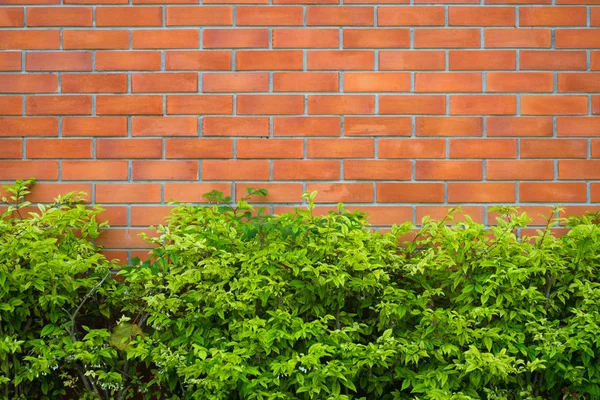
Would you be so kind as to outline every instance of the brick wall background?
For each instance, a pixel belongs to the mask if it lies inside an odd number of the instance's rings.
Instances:
[[[490,204],[519,204],[535,215],[548,209],[543,204],[563,203],[571,214],[600,208],[600,0],[202,0],[136,0],[0,0],[0,182],[33,176],[39,180],[33,200],[49,201],[57,194],[72,190],[88,191],[91,202],[104,203],[113,228],[100,240],[107,248],[128,249],[145,246],[136,235],[150,224],[161,223],[169,199],[200,203],[202,194],[215,188],[238,197],[245,187],[265,187],[271,192],[265,202],[275,213],[298,204],[303,191],[319,190],[318,201],[327,206],[343,201],[369,212],[374,225],[382,226],[444,214],[449,205],[460,204],[477,220],[491,224]]]

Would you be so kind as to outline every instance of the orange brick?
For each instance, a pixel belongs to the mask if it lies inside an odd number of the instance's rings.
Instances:
[[[381,203],[435,203],[444,201],[444,183],[412,183],[377,183],[376,191],[377,201]]]
[[[438,6],[402,6],[398,7],[378,7],[378,26],[443,26],[445,22],[445,16],[444,7]]]
[[[236,117],[238,116],[226,117],[208,116],[203,118],[202,131],[204,136],[269,136],[269,117]]]
[[[277,7],[269,6],[238,6],[236,12],[236,22],[237,26],[286,26],[303,25],[303,8],[300,6],[281,6]]]
[[[600,96],[592,96],[592,114],[600,114]]]
[[[294,183],[264,183],[260,182],[260,188],[268,189],[268,193],[266,196],[256,195],[250,197],[250,202],[267,203],[289,203],[298,202],[301,200],[302,192],[302,184]],[[259,185],[255,184],[238,183],[236,186],[236,192],[238,197],[246,193],[246,188],[255,188]]]
[[[205,92],[253,92],[268,91],[269,85],[269,78],[268,73],[255,73],[209,73],[203,74],[202,81],[202,90]]]
[[[236,55],[236,66],[237,70],[303,70],[303,55],[301,50],[274,50],[258,51],[238,51]]]
[[[106,70],[128,71],[133,70],[160,70],[161,66],[161,56],[160,52],[154,51],[120,51],[116,52],[112,51],[98,51],[96,54],[96,69],[101,71]]]
[[[0,130],[0,137],[5,137],[16,136],[20,137],[25,136],[58,136],[58,118],[54,117],[0,117],[0,126],[2,126],[2,130]]]
[[[486,179],[491,180],[552,180],[554,177],[554,164],[552,160],[491,160],[486,162]]]
[[[0,141],[0,159],[9,159],[13,158],[18,159],[22,158],[22,139],[8,139],[2,138]]]
[[[55,49],[59,49],[60,45],[60,32],[57,30],[4,30],[2,33],[2,39],[0,42],[0,50],[12,50]]]
[[[552,92],[554,89],[554,78],[553,73],[549,72],[491,72],[486,74],[486,90],[489,92]]]
[[[585,182],[579,183],[553,182],[522,182],[520,185],[520,201],[525,202],[586,202],[586,186]]]
[[[273,90],[276,92],[280,91],[285,92],[339,92],[339,74],[335,72],[277,72],[273,74]],[[265,82],[268,90],[268,76]]]
[[[514,183],[490,183],[486,182],[464,183],[455,182],[453,183],[448,183],[448,202],[453,203],[471,202],[474,203],[511,203],[516,201],[516,189]]]
[[[446,109],[446,101],[445,96],[439,95],[380,95],[380,114],[444,114]]]
[[[405,51],[381,51],[379,54],[379,66],[381,70],[406,70],[410,71],[415,70],[441,70],[445,69],[445,53],[442,51],[430,51],[426,50],[422,51],[410,50]]]
[[[591,26],[596,26],[596,27],[600,26],[600,8],[596,7],[592,7],[590,8],[591,14],[591,18],[590,23],[591,21]]]
[[[145,226],[158,225],[164,223],[165,218],[170,214],[170,211],[174,208],[171,206],[131,206],[131,226]]]
[[[408,161],[371,160],[348,160],[344,162],[344,179],[359,180],[410,180],[412,173],[412,163]]]
[[[66,160],[62,162],[62,171],[61,176],[63,180],[124,180],[128,179],[128,162],[123,160],[113,161],[76,161]]]
[[[203,48],[267,48],[269,43],[269,34],[267,28],[253,28],[251,29],[206,29],[203,33]]]
[[[126,115],[149,114],[163,114],[163,107],[162,96],[156,95],[139,95],[135,96],[131,95],[105,95],[103,96],[98,96],[96,100],[96,109],[98,114],[122,114]]]
[[[232,59],[230,51],[215,50],[213,51],[166,51],[166,70],[205,70],[210,71],[231,70],[232,66]]]
[[[99,4],[127,4],[130,2],[127,0],[64,0],[64,4],[88,4],[92,5]],[[61,1],[51,0],[31,0],[40,3],[42,2],[50,4],[59,4]],[[15,1],[21,1],[17,0]]]
[[[198,136],[198,117],[132,117],[132,136]]]
[[[12,160],[4,160],[0,162],[0,180],[6,180],[27,179],[34,177],[39,180],[54,180],[58,179],[58,161],[34,161]]]
[[[373,139],[343,139],[308,139],[307,144],[307,156],[310,158],[373,158],[375,153]]]
[[[57,75],[53,74],[2,74],[0,77],[0,92],[5,93],[50,93],[57,92],[58,88],[58,82]]]
[[[31,189],[31,194],[27,196],[29,201],[34,202],[39,202],[48,203],[53,202],[60,195],[72,192],[85,192],[84,201],[89,204],[89,195],[92,191],[92,184],[73,184],[51,183],[36,183]]]
[[[597,180],[600,179],[600,160],[558,160],[558,178],[567,180],[568,179],[588,180],[593,179]]]
[[[517,137],[522,136],[552,136],[553,132],[553,123],[551,117],[508,117],[502,116],[498,117],[490,116],[487,119],[487,132],[488,136],[513,136]]]
[[[275,136],[340,136],[340,130],[341,124],[340,117],[332,116],[312,116],[308,117],[304,116],[295,116],[291,117],[283,116],[276,116],[274,119],[274,123],[273,132]]]
[[[258,158],[265,158],[269,159],[282,158],[304,158],[304,141],[300,139],[238,139],[237,143],[236,152],[237,158],[245,159]]]
[[[600,183],[591,183],[590,187],[591,191],[591,201],[594,202],[600,202]]]
[[[158,161],[134,160],[132,163],[132,178],[135,180],[197,180],[199,176],[198,169],[198,161]]]
[[[415,73],[415,92],[482,92],[482,80],[481,73],[451,73],[446,72],[442,73]]]
[[[63,48],[67,50],[82,49],[129,49],[129,31],[123,30],[65,30],[63,33]]]
[[[349,116],[345,118],[345,123],[344,127],[346,136],[410,136],[412,132],[412,122],[410,117],[364,116]]]
[[[450,139],[450,158],[516,158],[517,154],[517,144],[515,139]]]
[[[416,117],[416,136],[438,136],[442,137],[455,136],[482,136],[483,128],[483,121],[481,117]]]
[[[304,110],[304,95],[251,95],[241,94],[237,96],[237,114],[302,114]]]
[[[30,96],[26,98],[26,113],[29,115],[40,115],[44,114],[49,115],[72,114],[91,114],[92,108],[92,100],[91,96],[66,96]]]
[[[96,142],[96,158],[120,159],[153,158],[162,158],[162,139],[134,139],[128,138],[126,139],[98,139]]]
[[[449,211],[455,207],[449,206],[416,206],[416,222],[421,223],[424,217],[428,217],[434,220],[441,221],[445,219],[447,224],[452,224],[466,221],[466,216],[468,216],[478,223],[484,223],[484,206],[461,206],[461,212],[457,212],[453,214],[452,219],[447,218]]]
[[[516,52],[513,50],[451,50],[449,53],[449,66],[450,70],[514,70],[516,67]]]
[[[591,54],[591,70],[600,70],[600,51],[592,51]],[[2,67],[2,59],[0,55],[0,70]],[[583,68],[577,68],[580,69],[585,69]]]
[[[516,96],[512,95],[452,95],[450,98],[450,113],[459,115],[472,114],[516,114]]]
[[[161,184],[129,184],[97,184],[96,186],[95,201],[99,203],[156,203],[161,201]]]
[[[199,29],[170,29],[168,30],[136,30],[132,31],[132,44],[134,49],[165,49],[184,48],[197,49],[199,46]]]
[[[593,92],[600,92],[600,72],[596,73],[592,72],[586,73],[558,73],[558,88],[559,92],[582,92],[586,93]]]
[[[24,9],[16,7],[9,7],[0,9],[0,27],[24,27]]]
[[[233,21],[233,12],[231,6],[203,6],[201,7],[197,6],[170,6],[166,7],[166,22],[167,26],[192,26],[196,25],[205,26],[221,26],[232,25]],[[238,10],[238,25],[239,23],[239,8]]]
[[[540,7],[539,6],[535,7],[527,6],[529,7],[521,7],[519,11],[519,22],[521,26],[584,26],[587,24],[586,7],[558,7],[554,6]]]
[[[202,167],[202,180],[269,180],[269,161],[265,160],[204,160]]]
[[[553,212],[554,206],[547,206],[540,205],[536,206],[519,206],[519,214],[525,212],[532,220],[530,224],[531,225],[545,226],[547,222],[547,218],[551,216],[555,216],[557,214]],[[488,211],[488,225],[497,225],[497,218],[504,220],[506,220],[506,217],[502,217],[499,212],[495,211],[491,211],[491,207]],[[522,233],[524,230],[522,228]]]
[[[28,139],[26,142],[26,157],[33,159],[39,158],[56,159],[83,158],[92,158],[92,139]]]
[[[594,158],[600,158],[600,139],[593,139],[591,142],[591,156]]]
[[[196,115],[217,114],[231,114],[233,110],[233,97],[229,95],[167,95],[167,114],[192,114]]]
[[[27,26],[37,27],[42,26],[55,26],[59,27],[72,26],[92,26],[92,7],[63,7],[35,7],[27,8]]]
[[[551,50],[547,51],[535,50],[523,50],[520,54],[520,69],[543,70],[586,70],[586,55],[584,51],[569,51]]]
[[[152,236],[157,234],[153,231],[145,229],[123,228],[120,229],[116,228],[110,228],[103,231],[95,241],[96,244],[105,248],[148,248],[150,245],[143,239],[138,235],[142,232]]]
[[[61,80],[61,91],[64,93],[110,93],[127,92],[127,74],[101,74],[95,73],[93,74],[63,74]]]
[[[374,26],[374,11],[372,6],[337,6],[307,6],[306,22],[308,26]]]
[[[374,70],[374,51],[344,50],[334,50],[330,51],[326,50],[316,50],[314,51],[308,51],[308,59],[307,64],[309,70],[352,70],[356,69],[369,70]]]
[[[166,201],[174,200],[182,202],[206,203],[207,199],[203,197],[203,195],[212,191],[213,190],[217,190],[224,193],[225,196],[231,196],[231,189],[232,185],[229,183],[164,183],[165,193],[164,197]]]
[[[587,158],[587,139],[522,139],[520,146],[522,158]]]
[[[325,28],[321,29],[315,28],[311,29],[301,28],[287,28],[276,29],[278,28],[272,30],[273,40],[273,48],[338,48],[339,44],[339,30]]]
[[[22,115],[22,96],[0,96],[0,115]]]
[[[524,29],[514,28],[501,28],[497,29],[492,28],[484,30],[484,44],[486,48],[550,48],[551,44],[551,33],[550,29],[529,28]]]
[[[127,136],[127,117],[63,117],[62,126],[62,132],[63,136]]]
[[[407,158],[411,159],[418,158],[445,158],[446,152],[446,141],[443,139],[426,139],[405,138],[401,139],[379,139],[379,152],[378,156],[381,158]]]
[[[342,202],[346,203],[355,202],[372,202],[374,197],[373,186],[371,183],[307,183],[307,192],[317,191],[318,195],[315,199],[315,203],[337,203]]]
[[[308,114],[373,114],[375,109],[375,97],[371,95],[308,95]]]
[[[416,180],[482,180],[482,163],[479,161],[446,161],[419,160],[415,162]]]
[[[21,71],[21,52],[0,52],[0,71]]]
[[[545,96],[525,95],[521,97],[521,113],[524,115],[558,115],[581,114],[587,114],[588,107],[587,96],[560,96],[556,95],[552,96]]]
[[[557,117],[557,126],[556,128],[558,136],[600,136],[600,117]]]
[[[600,48],[600,40],[599,29],[591,29],[557,29],[555,33],[555,48]]]
[[[275,160],[273,163],[273,180],[336,180],[340,179],[340,160]]]
[[[515,26],[516,20],[515,7],[492,7],[470,6],[451,6],[448,8],[449,14],[448,20],[450,26]]]
[[[411,80],[410,73],[404,72],[400,73],[390,72],[348,72],[344,74],[344,92],[409,92],[411,87]]]
[[[414,30],[414,48],[479,48],[481,43],[480,36],[480,30],[467,28],[458,29],[446,28],[423,28]]]
[[[233,157],[233,139],[203,139],[197,138],[195,139],[166,139],[166,158],[189,158],[196,159],[219,158],[227,159]]]
[[[162,7],[149,7],[137,6],[135,7],[98,7],[96,10],[96,26],[103,27],[124,27],[133,26],[137,27],[162,26]]]
[[[37,52],[33,53],[27,53],[26,58],[26,70],[31,71],[91,71],[92,67],[92,54],[89,52],[63,52],[59,53],[53,52]]]
[[[132,87],[132,92],[198,92],[198,74],[194,72],[183,72],[181,73],[135,73],[131,75]]]
[[[344,31],[343,42],[344,48],[410,48],[410,31],[408,28],[404,29],[390,29],[368,28],[364,28],[360,29],[345,29]]]

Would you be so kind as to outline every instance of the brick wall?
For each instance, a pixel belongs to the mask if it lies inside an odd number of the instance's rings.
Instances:
[[[106,215],[115,227],[100,240],[108,248],[131,249],[145,246],[135,235],[163,219],[168,199],[200,203],[202,194],[215,188],[238,197],[245,187],[264,187],[271,191],[266,201],[273,212],[297,205],[303,191],[317,190],[324,206],[345,202],[370,212],[374,225],[382,226],[446,212],[448,205],[461,204],[477,221],[492,222],[487,209],[494,204],[520,204],[536,215],[543,204],[562,203],[573,213],[600,208],[600,0],[243,0],[127,0],[0,0],[0,182],[33,176],[39,180],[33,200],[48,201],[57,193],[82,189],[90,194],[90,201],[107,205]]]

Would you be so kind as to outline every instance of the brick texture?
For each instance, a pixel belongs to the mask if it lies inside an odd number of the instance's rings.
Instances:
[[[115,225],[99,242],[121,257],[138,253],[146,245],[135,236],[169,213],[169,199],[204,204],[203,193],[216,189],[238,198],[247,187],[269,188],[269,197],[251,199],[272,214],[301,206],[300,193],[318,189],[318,212],[325,212],[340,201],[369,212],[374,226],[385,227],[411,219],[417,224],[424,215],[443,216],[448,208],[459,203],[480,223],[495,224],[490,208],[496,204],[517,204],[534,213],[545,205],[558,203],[579,213],[600,208],[600,3],[596,0],[380,0],[10,0],[0,4],[0,183],[33,176],[41,181],[34,194],[42,202],[65,190],[86,190],[89,202],[107,204],[106,217]]]

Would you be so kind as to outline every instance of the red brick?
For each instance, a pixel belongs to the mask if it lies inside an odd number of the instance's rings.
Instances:
[[[600,139],[595,139],[591,140],[591,157],[594,158],[600,158]]]
[[[128,4],[130,0],[64,0],[64,4],[87,4],[91,5],[102,4]],[[51,4],[53,3],[57,4],[61,1],[51,0],[33,0],[39,2],[46,2]]]
[[[437,136],[441,137],[456,136],[482,136],[483,128],[483,121],[481,117],[416,117],[416,136]]]
[[[411,85],[411,78],[409,73],[405,72],[400,73],[388,72],[348,72],[344,74],[344,92],[409,92]]]
[[[304,95],[270,95],[268,94],[254,95],[241,94],[237,96],[237,114],[302,114],[304,110]]]
[[[303,8],[300,6],[280,6],[276,7],[270,6],[238,6],[236,12],[236,26],[286,26],[303,25]]]
[[[590,186],[591,192],[591,201],[595,203],[598,202],[600,202],[600,182],[598,183],[596,183],[592,182]]]
[[[408,161],[371,160],[347,160],[344,164],[344,179],[357,180],[410,180],[412,173],[412,163]]]
[[[95,201],[101,203],[156,203],[161,201],[161,188],[160,184],[97,184],[96,186]]]
[[[236,155],[238,159],[267,158],[267,159],[286,158],[304,158],[304,141],[300,139],[237,139]]]
[[[21,66],[21,52],[0,52],[0,71],[20,71],[22,67]]]
[[[217,114],[231,114],[233,110],[233,97],[230,95],[167,95],[167,114],[192,114],[196,115]]]
[[[5,160],[0,162],[0,180],[6,180],[27,179],[34,177],[38,180],[54,180],[58,179],[58,161],[41,161]]]
[[[516,67],[516,52],[513,50],[451,50],[449,53],[449,66],[450,70],[514,70]]]
[[[266,50],[264,51],[237,51],[236,56],[236,66],[237,70],[303,70],[303,55],[301,50]]]
[[[591,70],[600,70],[600,51],[592,51],[591,54]],[[2,60],[0,55],[0,70],[2,67]],[[580,69],[586,69],[584,68],[577,68]]]
[[[515,26],[516,20],[515,7],[492,7],[470,6],[448,6],[449,14],[448,20],[450,26]]]
[[[145,226],[158,225],[164,223],[165,219],[173,208],[172,206],[131,206],[131,226]]]
[[[128,162],[123,160],[113,161],[74,161],[66,160],[62,162],[62,180],[128,180]]]
[[[441,70],[445,69],[445,53],[442,51],[426,51],[407,50],[405,51],[381,51],[379,54],[379,68],[382,70],[406,70],[410,71],[417,70]]]
[[[415,167],[416,177],[417,180],[482,180],[482,163],[479,161],[444,161],[418,160]]]
[[[307,186],[307,192],[317,191],[318,195],[315,199],[315,203],[336,203],[343,202],[347,203],[354,202],[373,202],[373,185],[370,183],[309,183]]]
[[[592,114],[600,114],[600,96],[592,96]]]
[[[309,70],[367,70],[374,70],[374,51],[348,50],[334,50],[330,51],[324,50],[316,50],[314,51],[308,51],[308,56],[307,65]]]
[[[58,80],[56,74],[2,74],[0,77],[0,92],[5,93],[50,93],[57,92],[58,88]]]
[[[28,139],[26,142],[26,157],[32,159],[40,158],[55,159],[84,158],[92,158],[92,139]]]
[[[64,93],[111,93],[127,92],[127,74],[101,74],[95,73],[93,74],[63,74],[61,80],[61,91]]]
[[[168,30],[132,30],[132,44],[134,49],[167,49],[184,48],[197,49],[199,46],[199,29],[170,29]]]
[[[482,80],[481,73],[461,73],[446,72],[442,73],[415,73],[415,92],[482,92]]]
[[[269,180],[269,161],[265,160],[204,160],[202,164],[202,180]]]
[[[493,116],[489,116],[487,119],[487,136],[513,136],[517,137],[522,136],[552,136],[553,132],[553,123],[551,117],[509,117],[501,116],[497,117]]]
[[[91,96],[66,96],[30,96],[26,98],[26,114],[31,115],[49,115],[72,114],[91,114],[92,108],[92,100]]]
[[[203,92],[253,92],[268,91],[269,87],[269,77],[268,73],[242,72],[244,73],[204,73],[202,79],[202,88]]]
[[[586,7],[558,7],[554,6],[540,7],[539,6],[535,7],[527,6],[529,7],[521,7],[519,11],[519,20],[520,26],[584,26],[587,24]]]
[[[51,203],[60,195],[64,195],[65,193],[76,192],[78,193],[83,192],[87,193],[83,197],[85,202],[89,204],[89,195],[92,191],[92,184],[79,184],[81,183],[74,184],[52,183],[36,183],[31,189],[31,194],[27,196],[28,201],[34,202]]]
[[[273,4],[328,4],[337,4],[340,2],[337,0],[273,0]],[[262,0],[263,3],[267,3],[269,1],[267,0]],[[215,1],[220,1],[218,0],[212,0]],[[258,0],[255,1],[258,2]]]
[[[122,228],[111,228],[103,231],[95,241],[96,245],[106,248],[147,248],[151,246],[144,239],[140,237],[140,233],[145,233],[151,236],[156,236],[156,231],[146,229]]]
[[[25,136],[58,136],[58,118],[54,117],[0,117],[0,125],[2,128],[0,131],[0,137],[5,137],[16,136],[20,137]]]
[[[600,92],[600,72],[595,73],[591,72],[586,73],[558,73],[558,88],[559,92],[581,92],[585,93],[594,92]]]
[[[491,72],[486,74],[486,90],[489,92],[552,92],[554,89],[554,75],[550,72]]]
[[[273,91],[278,92],[339,92],[339,74],[335,72],[277,72],[273,74]],[[268,90],[268,75],[265,81]]]
[[[475,203],[511,203],[516,201],[516,189],[514,183],[489,183],[487,182],[463,183],[456,182],[448,184],[448,201],[452,203],[460,203],[464,202]]]
[[[600,179],[600,160],[558,160],[558,178],[566,180],[570,179],[585,180],[595,179],[596,180]]]
[[[480,47],[480,30],[478,29],[463,28],[459,29],[445,28],[423,28],[414,30],[414,48],[476,48]]]
[[[277,28],[272,30],[273,40],[273,48],[338,48],[339,44],[339,30],[326,28],[321,29],[289,28],[290,29],[282,28]]]
[[[446,101],[445,96],[439,95],[380,95],[380,114],[444,114],[446,109]]]
[[[269,36],[267,28],[253,28],[251,29],[206,29],[203,33],[203,48],[267,48],[269,43]]]
[[[438,6],[400,6],[396,7],[378,7],[378,26],[443,26],[445,22],[445,16],[444,7]]]
[[[250,202],[267,203],[292,203],[301,201],[302,191],[302,184],[296,183],[264,183],[260,182],[260,188],[268,189],[268,193],[266,196],[254,195],[250,197]],[[239,198],[243,194],[245,194],[247,188],[255,188],[259,185],[255,184],[238,183],[236,186],[236,192]]]
[[[101,71],[106,70],[128,71],[133,70],[161,70],[161,54],[157,51],[120,51],[116,52],[112,51],[98,51],[96,54],[96,69]]]
[[[596,27],[600,26],[600,8],[598,7],[592,7],[590,8],[591,14],[591,26],[596,26]]]
[[[226,117],[208,116],[203,118],[202,131],[204,136],[269,136],[269,117],[236,117],[238,116]]]
[[[153,114],[163,114],[163,105],[162,96],[158,95],[105,95],[103,96],[97,96],[96,103],[96,109],[98,114],[120,114],[124,115]]]
[[[127,117],[68,117],[63,117],[62,126],[62,132],[63,136],[127,136]]]
[[[446,224],[451,225],[458,222],[466,222],[466,215],[473,219],[475,222],[483,224],[484,220],[484,206],[461,206],[462,211],[454,213],[451,219],[447,217],[450,210],[455,207],[449,206],[416,206],[416,222],[421,223],[424,217],[428,217],[434,220],[441,221],[446,219]]]
[[[76,49],[129,49],[129,31],[123,30],[65,30],[63,33],[63,48],[67,50]]]
[[[216,50],[214,51],[166,51],[166,61],[165,65],[167,70],[205,70],[210,71],[231,70],[232,64],[231,51],[224,51]]]
[[[516,114],[516,96],[512,95],[452,95],[450,98],[450,113],[459,115],[472,114]]]
[[[232,25],[233,21],[233,12],[231,6],[170,6],[166,7],[166,26],[193,26],[197,25],[204,26],[223,26]],[[238,10],[238,25],[239,23],[239,8]]]
[[[375,153],[373,139],[307,139],[307,158],[373,158]]]
[[[345,136],[411,136],[412,122],[410,117],[398,117],[376,116],[347,116],[345,119]]]
[[[307,6],[306,22],[308,26],[374,26],[374,12],[373,7],[367,6],[343,6],[338,5],[334,6]]]
[[[569,96],[560,96],[556,95],[550,96],[545,96],[525,95],[521,97],[521,113],[524,115],[558,115],[581,114],[587,114],[588,106],[587,97],[575,95]]]
[[[275,136],[340,136],[340,130],[341,124],[340,117],[332,116],[295,116],[291,117],[283,116],[275,116],[274,123],[273,132]]]
[[[340,179],[340,160],[275,160],[273,163],[273,180],[336,180]]]
[[[587,158],[587,139],[521,139],[520,150],[521,158]]]
[[[450,158],[492,158],[516,158],[517,154],[517,144],[515,139],[452,139],[450,142]]]
[[[376,193],[378,202],[383,203],[435,203],[444,201],[444,183],[412,183],[377,183]]]
[[[555,33],[555,48],[600,48],[600,29],[557,29]]]
[[[181,202],[206,203],[207,199],[202,196],[214,190],[222,191],[226,197],[231,195],[231,183],[164,183],[165,201],[175,200]]]
[[[443,139],[426,139],[405,138],[401,139],[379,139],[379,152],[378,156],[381,158],[406,158],[410,159],[419,158],[445,158],[446,154],[446,141]]]
[[[486,179],[491,180],[552,180],[554,177],[554,164],[552,160],[491,160],[486,162]]]
[[[162,7],[149,7],[137,6],[135,7],[97,7],[96,12],[96,26],[103,27],[124,27],[133,26],[137,27],[162,26]]]
[[[373,114],[375,109],[375,97],[371,95],[308,95],[308,114]]]
[[[16,7],[9,7],[0,9],[0,27],[24,27],[24,9]]]
[[[181,73],[135,73],[131,75],[132,87],[132,92],[198,92],[198,74],[194,72],[183,72]]]
[[[518,210],[520,214],[525,212],[532,220],[530,224],[531,225],[545,226],[547,222],[546,218],[552,215],[553,216],[557,213],[553,212],[554,206],[544,205],[531,206],[519,206]],[[506,217],[502,217],[498,211],[492,211],[490,206],[490,208],[488,211],[488,225],[497,225],[497,218],[501,218],[502,220],[506,220]]]
[[[132,136],[198,136],[198,117],[132,117]]]
[[[233,143],[232,139],[203,139],[198,138],[194,139],[166,139],[166,158],[181,159],[190,158],[194,159],[221,158],[225,159],[233,157]]]
[[[62,6],[60,7],[35,7],[27,8],[27,26],[33,27],[46,26],[55,26],[59,27],[74,26],[92,26],[92,7],[70,7]]]
[[[9,159],[13,158],[18,159],[22,158],[22,139],[8,139],[2,138],[4,139],[0,139],[0,159]]]
[[[132,179],[137,180],[198,180],[198,161],[157,161],[137,160],[132,162]]]
[[[520,185],[520,196],[519,201],[526,202],[586,202],[586,183],[580,183],[554,182],[522,182]]]
[[[553,0],[485,0],[485,4],[513,4],[517,5],[524,4],[551,4]],[[575,0],[578,1],[582,1],[580,0]]]
[[[535,50],[523,50],[520,54],[520,68],[527,70],[586,70],[586,55],[584,51],[569,51],[551,50],[547,51]]]
[[[551,44],[551,33],[550,29],[524,28],[501,28],[497,29],[492,28],[484,30],[484,44],[486,48],[550,48]]]
[[[2,39],[0,42],[0,50],[12,50],[55,49],[59,49],[60,45],[60,32],[57,30],[4,30],[2,33]]]
[[[410,31],[408,28],[402,29],[385,29],[373,28],[351,29],[344,29],[343,44],[344,48],[410,48]]]
[[[89,52],[64,52],[60,53],[54,52],[35,52],[26,54],[26,70],[31,71],[91,71],[92,67],[92,54]]]
[[[22,96],[0,96],[0,115],[22,115]]]
[[[121,159],[129,159],[144,158],[148,159],[157,158],[162,158],[162,139],[134,139],[128,138],[126,139],[98,139],[96,142],[96,158]]]

